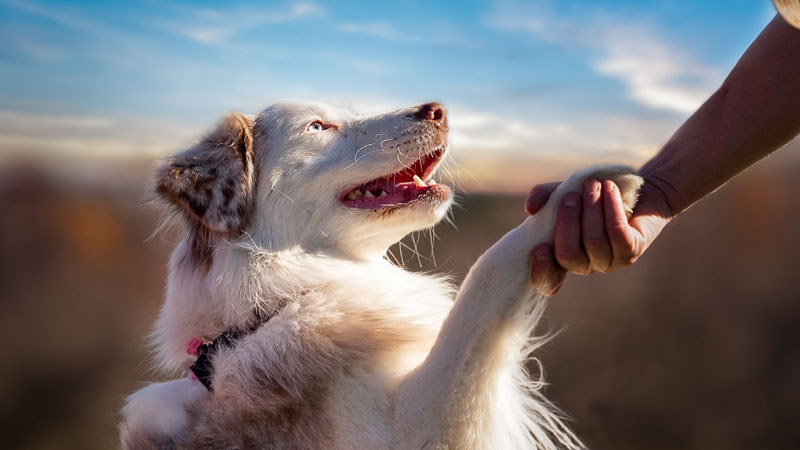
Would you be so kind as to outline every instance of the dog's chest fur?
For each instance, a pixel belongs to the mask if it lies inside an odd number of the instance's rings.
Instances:
[[[406,272],[383,261],[356,263],[306,255],[296,258],[257,254],[239,248],[236,254],[218,255],[218,260],[229,268],[235,259],[245,265],[239,270],[228,270],[215,276],[217,282],[209,288],[208,297],[225,297],[227,292],[249,299],[250,305],[212,302],[234,310],[226,312],[229,317],[244,316],[239,310],[247,307],[268,309],[279,303],[286,305],[266,323],[231,347],[221,350],[214,359],[214,393],[192,410],[194,426],[185,448],[216,448],[236,442],[246,449],[251,442],[258,442],[261,449],[268,442],[280,443],[278,448],[311,448],[325,442],[324,448],[387,448],[392,446],[392,396],[399,383],[428,353],[451,305],[451,287],[441,279]],[[175,319],[166,317],[172,310],[165,306],[161,321],[173,323]]]

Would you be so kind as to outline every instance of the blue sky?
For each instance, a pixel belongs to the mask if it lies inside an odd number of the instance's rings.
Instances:
[[[599,162],[641,163],[717,87],[734,63],[774,13],[770,1],[551,1],[245,2],[60,2],[0,0],[0,147],[4,153],[53,154],[71,158],[152,156],[182,148],[230,109],[254,114],[276,100],[288,98],[320,99],[369,112],[431,100],[443,101],[450,109],[454,155],[463,168],[468,186],[490,189],[516,189],[523,181],[557,177],[578,167]]]

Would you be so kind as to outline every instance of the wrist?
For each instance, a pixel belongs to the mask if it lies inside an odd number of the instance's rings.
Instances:
[[[649,173],[643,171],[638,173],[644,180],[640,193],[640,200],[639,205],[647,208],[647,211],[637,211],[649,214],[655,214],[669,221],[686,208],[683,204],[680,194],[668,180],[656,174]],[[636,211],[641,209],[637,206]]]
[[[651,160],[639,169],[638,174],[644,179],[644,183],[642,187],[642,195],[652,196],[657,202],[662,204],[664,209],[662,213],[667,213],[670,219],[689,207],[691,203],[687,203],[686,198],[676,186],[676,184],[669,178],[668,162],[661,162],[658,156]]]

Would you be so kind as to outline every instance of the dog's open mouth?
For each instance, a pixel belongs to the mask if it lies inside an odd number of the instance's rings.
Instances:
[[[347,207],[372,210],[400,206],[414,202],[427,194],[432,198],[447,198],[450,191],[448,187],[437,183],[431,178],[443,156],[445,151],[444,146],[425,155],[409,166],[397,172],[372,180],[343,192],[340,196],[340,201]]]

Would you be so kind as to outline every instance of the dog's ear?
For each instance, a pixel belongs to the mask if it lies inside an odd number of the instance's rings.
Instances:
[[[228,115],[218,124],[217,128],[192,147],[171,157],[156,173],[155,188],[158,193],[211,230],[222,233],[229,233],[243,229],[246,220],[249,201],[253,188],[253,143],[252,120],[245,115],[233,112]]]

